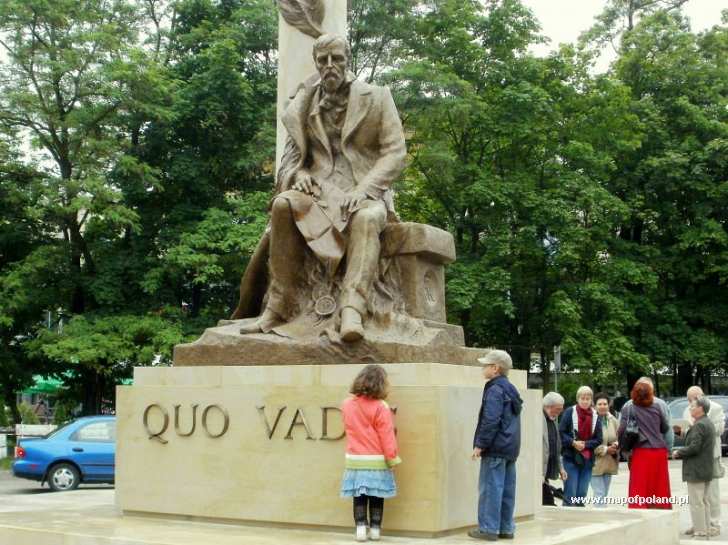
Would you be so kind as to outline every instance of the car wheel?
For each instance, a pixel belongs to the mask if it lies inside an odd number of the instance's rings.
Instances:
[[[54,466],[49,470],[48,481],[51,490],[56,491],[67,491],[76,489],[80,483],[80,475],[78,469],[73,465],[66,463],[62,463]]]

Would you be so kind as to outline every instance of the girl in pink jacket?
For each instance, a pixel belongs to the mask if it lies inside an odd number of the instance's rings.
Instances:
[[[357,541],[367,541],[367,507],[369,511],[370,532],[368,537],[373,540],[379,540],[383,513],[383,499],[396,496],[396,486],[391,468],[400,463],[391,410],[384,400],[387,397],[389,386],[385,370],[379,365],[369,364],[361,371],[354,381],[350,390],[352,395],[342,403],[343,422],[347,440],[345,473],[342,480],[341,497],[352,497]]]

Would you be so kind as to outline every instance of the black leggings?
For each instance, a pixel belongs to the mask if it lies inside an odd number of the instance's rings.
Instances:
[[[383,509],[384,499],[379,497],[373,496],[362,495],[353,498],[353,504],[354,520],[357,525],[367,525],[367,504],[369,511],[369,518],[371,527],[381,528],[383,513]]]

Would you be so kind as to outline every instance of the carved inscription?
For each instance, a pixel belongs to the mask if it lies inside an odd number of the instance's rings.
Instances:
[[[321,424],[322,432],[320,439],[322,440],[337,441],[342,439],[345,437],[345,433],[343,430],[340,435],[336,437],[328,437],[328,415],[329,411],[337,411],[341,414],[341,409],[337,407],[322,407],[322,420]]]
[[[346,434],[342,431],[339,435],[334,437],[329,435],[330,429],[330,416],[333,411],[341,412],[338,407],[330,406],[319,407],[321,415],[321,434],[317,438],[311,426],[304,410],[302,407],[296,407],[291,416],[290,412],[286,416],[287,406],[281,406],[273,410],[275,417],[272,424],[266,412],[266,407],[262,405],[256,407],[263,423],[266,435],[269,440],[273,439],[277,428],[282,419],[289,422],[286,433],[283,437],[286,440],[294,440],[296,428],[300,428],[299,437],[305,432],[305,440],[314,440],[337,441],[342,439]]]
[[[334,406],[320,406],[320,435],[316,436],[302,407],[296,407],[291,414],[287,406],[280,406],[267,413],[265,405],[258,405],[256,409],[261,419],[265,434],[269,441],[273,439],[282,421],[288,422],[283,440],[293,440],[297,434],[307,440],[338,441],[346,437],[343,429],[337,436],[330,435],[332,413],[341,413],[341,408]],[[168,431],[172,420],[167,409],[159,404],[155,403],[147,406],[144,411],[142,421],[148,438],[165,445],[170,441],[164,436]],[[220,438],[228,432],[230,425],[230,415],[224,407],[216,404],[205,406],[201,413],[200,424],[206,435],[213,439]],[[192,437],[197,430],[199,404],[192,404],[186,407],[180,404],[173,405],[174,413],[173,425],[175,434],[180,437]],[[392,412],[396,415],[397,407],[391,407]],[[211,418],[216,412],[219,418]],[[341,418],[338,414],[336,420],[340,422]]]
[[[154,440],[162,444],[166,444],[170,441],[163,437],[170,425],[170,414],[161,404],[152,404],[147,406],[143,414],[143,425],[150,440]],[[214,404],[206,406],[202,413],[201,425],[207,436],[214,439],[224,436],[229,429],[230,419],[228,412],[221,406]],[[186,431],[182,430],[182,405],[178,404],[173,406],[174,410],[174,426],[175,434],[180,437],[190,437],[195,433],[197,426],[197,414],[198,404],[190,405],[190,415],[191,421],[185,427]],[[211,431],[208,421],[208,416],[212,410],[218,412],[222,417],[222,425],[218,429]],[[161,415],[161,424],[157,416],[152,423],[153,415]]]
[[[151,404],[145,410],[143,416],[143,424],[148,434],[149,439],[158,441],[164,445],[169,442],[161,437],[166,431],[169,425],[169,415],[163,407],[157,404]],[[149,417],[151,411],[156,408],[163,414],[163,423],[160,429],[154,431],[150,428]]]

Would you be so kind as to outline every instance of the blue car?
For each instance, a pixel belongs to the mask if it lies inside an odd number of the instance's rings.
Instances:
[[[76,419],[42,438],[29,438],[19,439],[12,468],[13,474],[17,477],[48,483],[53,491],[64,491],[76,489],[80,483],[113,483],[115,468],[115,443],[116,421],[114,416],[95,416]]]

